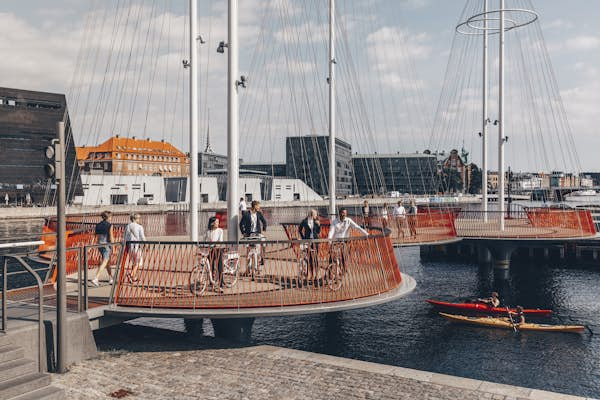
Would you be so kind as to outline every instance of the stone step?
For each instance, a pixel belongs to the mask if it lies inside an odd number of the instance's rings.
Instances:
[[[8,361],[0,364],[0,384],[7,380],[9,380],[25,375],[37,372],[37,368],[36,363],[32,361],[24,358],[20,358],[20,359]]]
[[[47,387],[30,392],[16,397],[11,398],[10,400],[62,400],[66,399],[66,395],[63,389],[51,386],[47,386]]]
[[[24,357],[24,350],[22,347],[16,346],[9,344],[10,345],[0,346],[0,364],[4,362],[9,361],[15,360]]]
[[[51,382],[51,378],[48,374],[36,373],[31,373],[29,374],[23,375],[16,378],[0,382],[0,399],[9,399],[49,386]]]
[[[0,333],[0,346],[4,346],[7,345],[12,344],[12,341],[9,335],[2,333]]]

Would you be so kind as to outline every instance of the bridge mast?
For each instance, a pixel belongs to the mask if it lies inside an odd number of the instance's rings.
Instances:
[[[335,114],[336,110],[335,93],[335,9],[335,0],[330,0],[329,5],[329,57],[328,61],[329,65],[329,211],[331,221],[336,216],[336,183],[335,132]]]
[[[504,212],[505,212],[504,163],[504,147],[506,140],[504,134],[504,52],[505,30],[505,13],[504,8],[505,4],[504,0],[500,0],[500,6],[499,51],[499,98],[498,139],[498,184],[499,192],[498,196],[499,210],[499,230],[504,231],[505,227]]]
[[[484,221],[487,222],[488,200],[488,193],[487,189],[488,173],[487,146],[487,135],[488,113],[488,61],[488,25],[487,20],[488,4],[488,0],[484,0],[484,14],[483,45],[483,83],[482,98],[483,102],[482,109],[482,173],[482,209],[484,216]]]
[[[197,0],[190,0],[190,63],[190,172],[190,206],[189,210],[190,214],[190,241],[198,241],[198,216],[199,192],[198,169],[198,89],[197,85],[198,73],[197,49],[196,42],[198,37],[197,30]]]

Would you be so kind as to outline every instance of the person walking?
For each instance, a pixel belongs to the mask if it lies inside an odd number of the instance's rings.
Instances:
[[[382,224],[383,229],[386,229],[388,225],[389,221],[388,220],[388,204],[387,202],[383,204],[383,205],[380,216],[381,216]]]
[[[102,221],[95,225],[95,233],[97,240],[97,244],[109,244],[114,242],[113,228],[111,222],[112,215],[110,211],[104,211],[101,215]],[[102,258],[101,263],[98,268],[95,276],[91,283],[95,286],[99,286],[99,277],[103,269],[106,269],[109,278],[108,283],[112,285],[113,281],[111,269],[109,264],[111,252],[111,247],[107,245],[99,247],[98,248]]]
[[[213,273],[216,277],[215,282],[219,282],[214,287],[215,292],[223,293],[224,282],[223,281],[223,254],[224,252],[222,247],[215,246],[211,246],[209,250],[209,260]],[[219,227],[219,219],[214,216],[209,218],[207,231],[204,238],[206,242],[223,242],[224,234],[223,229]]]
[[[399,239],[401,234],[403,240],[405,238],[406,216],[406,211],[401,201],[398,201],[396,206],[393,211],[393,217],[397,230],[397,239]]]
[[[124,242],[136,242],[145,241],[146,239],[143,226],[140,223],[140,215],[137,213],[130,215],[130,222],[125,229],[124,238]],[[139,243],[129,243],[127,249],[129,255],[134,265],[131,272],[127,274],[127,278],[130,283],[138,282],[139,280],[137,273],[138,269],[142,266],[143,260],[141,247]]]
[[[239,210],[242,215],[247,211],[247,207],[245,199],[242,197],[241,196],[239,206]]]
[[[411,200],[410,206],[408,212],[408,222],[410,234],[411,237],[416,237],[417,235],[417,230],[416,232],[417,224],[417,220],[418,208],[417,208],[415,200]]]
[[[8,193],[5,193],[4,199],[6,207],[7,206],[9,205],[9,197]]]
[[[362,214],[363,218],[363,227],[367,228],[370,224],[370,219],[369,217],[370,213],[370,209],[369,204],[367,200],[365,200],[361,209]]]

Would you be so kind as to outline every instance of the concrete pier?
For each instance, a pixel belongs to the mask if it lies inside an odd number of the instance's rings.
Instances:
[[[105,399],[112,393],[128,391],[136,399],[331,399],[407,399],[470,400],[475,399],[520,400],[574,400],[583,398],[539,390],[488,382],[301,351],[269,346],[232,347],[231,343],[208,337],[193,340],[180,332],[160,330],[146,327],[113,327],[103,335],[96,335],[100,351],[99,358],[75,364],[66,375],[53,375],[53,384],[66,390],[68,399]]]

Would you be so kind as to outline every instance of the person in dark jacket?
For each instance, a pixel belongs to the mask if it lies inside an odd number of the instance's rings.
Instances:
[[[321,231],[320,223],[317,211],[312,209],[307,217],[303,219],[299,226],[299,232],[301,239],[318,239]]]
[[[301,239],[307,240],[311,240],[319,239],[321,230],[320,222],[317,211],[315,209],[311,209],[308,216],[301,222],[298,229]],[[305,244],[306,248],[305,248],[308,253],[308,269],[306,272],[306,277],[308,282],[314,281],[313,284],[317,284],[318,274],[317,268],[318,264],[317,261],[318,247],[317,243],[312,242],[309,244]],[[301,254],[301,258],[307,256],[306,254]]]
[[[251,209],[243,214],[239,224],[240,230],[243,236],[247,237],[255,235],[261,235],[263,231],[267,231],[267,223],[263,215],[260,210],[261,206],[259,201],[254,200],[251,204]]]
[[[244,238],[257,237],[262,237],[262,232],[267,231],[267,223],[261,211],[260,210],[261,206],[259,201],[255,200],[251,202],[251,209],[243,214],[239,224],[240,230]],[[262,245],[258,245],[260,252],[260,264],[264,266],[264,260],[262,248]]]

